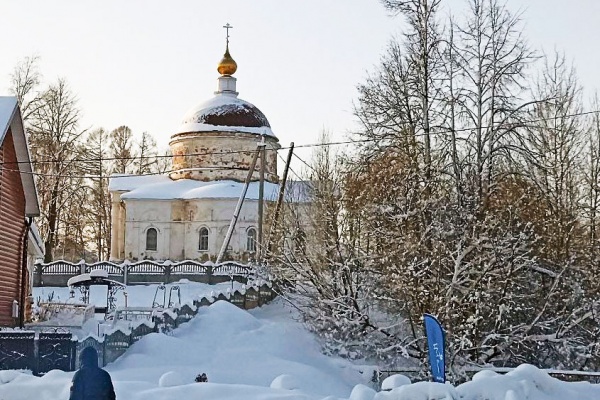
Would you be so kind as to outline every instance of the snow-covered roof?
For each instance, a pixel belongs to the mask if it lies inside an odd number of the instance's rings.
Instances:
[[[90,281],[91,279],[90,275],[86,273],[82,274],[69,278],[67,282],[67,286],[71,286],[84,282]]]
[[[16,97],[0,96],[0,148],[10,127],[11,129],[18,165],[22,180],[25,198],[25,216],[40,216],[40,211],[35,182],[30,162],[31,158],[20,111]]]
[[[214,131],[229,132],[238,132],[269,136],[275,138],[268,121],[264,114],[254,105],[231,94],[225,93],[218,93],[216,96],[194,107],[186,113],[181,124],[173,136],[184,133],[199,132],[210,132]]]
[[[172,180],[166,176],[128,176],[121,175],[110,178],[109,191],[127,191],[120,197],[125,200],[132,199],[143,200],[162,200],[181,199],[185,200],[200,199],[238,199],[242,191],[244,184],[236,181],[225,180],[205,182],[188,179]],[[264,195],[266,199],[276,199],[280,185],[265,182]],[[258,200],[259,190],[259,182],[251,182],[246,195],[246,200]]]
[[[76,286],[104,285],[114,286],[118,286],[125,287],[123,283],[113,280],[106,278],[107,274],[98,273],[97,270],[93,270],[94,273],[86,273],[71,277],[67,282],[67,287]]]
[[[172,181],[167,175],[142,175],[120,174],[115,174],[110,177],[109,184],[109,191],[130,191],[135,189],[143,185],[154,183],[162,183]]]
[[[224,180],[205,182],[188,179],[174,180],[165,175],[126,175],[120,174],[111,176],[109,183],[109,191],[118,192],[128,192],[121,195],[121,199],[154,200],[161,200],[182,199],[186,200],[197,199],[237,199],[243,189],[243,183],[229,180]],[[287,182],[285,201],[297,203],[310,202],[312,197],[312,182],[306,181],[291,181]],[[271,183],[265,182],[264,194],[266,199],[276,200],[280,185]],[[259,182],[251,182],[245,199],[258,200]]]

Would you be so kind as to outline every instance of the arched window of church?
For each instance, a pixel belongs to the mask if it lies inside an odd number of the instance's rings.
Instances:
[[[209,232],[207,228],[204,227],[199,230],[199,248],[198,246],[199,251],[208,251],[209,247]]]
[[[154,228],[149,228],[146,233],[146,250],[153,251],[157,251],[157,237],[158,233],[156,229]]]
[[[256,229],[250,227],[247,231],[247,243],[246,250],[249,252],[256,252],[256,242],[257,236]]]

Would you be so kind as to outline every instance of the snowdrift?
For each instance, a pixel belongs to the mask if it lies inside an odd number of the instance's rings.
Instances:
[[[237,399],[252,400],[283,399],[306,400],[339,399],[362,400],[395,400],[406,399],[517,400],[600,399],[600,385],[561,382],[532,366],[524,365],[504,375],[482,370],[472,381],[458,386],[425,382],[411,384],[407,378],[399,376],[388,378],[379,392],[371,384],[372,368],[354,365],[347,361],[324,356],[320,353],[318,341],[296,321],[292,309],[279,302],[248,312],[222,301],[200,310],[195,318],[169,335],[155,333],[146,336],[132,346],[121,358],[106,367],[112,376],[119,399],[143,400],[208,399],[214,400]],[[0,400],[68,400],[70,383],[73,374],[54,370],[42,377],[36,377],[25,372],[0,371]],[[206,373],[209,382],[197,384],[194,380],[199,373]]]

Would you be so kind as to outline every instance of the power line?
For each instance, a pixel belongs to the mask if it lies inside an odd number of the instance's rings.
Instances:
[[[117,178],[122,179],[131,178],[135,178],[143,176],[151,176],[171,174],[172,173],[182,171],[180,170],[167,170],[163,172],[153,172],[138,174],[122,174],[100,175],[96,175],[90,174],[86,175],[68,174],[60,174],[44,173],[28,171],[21,171],[17,169],[2,168],[2,170],[6,171],[26,174],[36,176],[41,176],[59,178],[70,178],[93,179],[113,179]],[[203,170],[219,171],[222,170],[236,170],[247,171],[247,168],[237,167],[202,167]],[[272,171],[267,171],[267,173],[272,173]],[[13,165],[17,163],[9,163]]]
[[[298,155],[296,154],[292,154],[307,167],[312,171],[316,173],[317,172],[313,166],[312,166]]]
[[[292,169],[291,165],[287,167],[289,168],[289,169],[299,180],[303,180],[305,179],[301,177]],[[312,167],[307,163],[303,160],[299,158],[300,157],[294,154],[293,155],[297,157],[298,157],[298,159],[306,164],[311,170],[315,171],[313,167]],[[279,158],[284,162],[286,162],[285,158],[282,156],[278,154]]]
[[[180,155],[167,154],[161,155],[138,156],[122,157],[105,157],[83,158],[77,158],[64,160],[48,159],[31,161],[32,164],[57,163],[62,162],[67,163],[84,162],[120,161],[125,161],[148,160],[179,157],[188,157],[208,155],[225,155],[229,154],[252,153],[254,150],[237,150],[235,151],[231,150],[229,151],[219,151],[203,152]],[[21,164],[25,162],[17,162]]]
[[[0,165],[9,164],[23,164],[21,163],[29,164],[29,163],[33,164],[70,163],[76,163],[83,162],[87,163],[109,161],[125,161],[148,160],[181,157],[190,157],[212,155],[246,154],[252,154],[255,150],[252,149],[248,150],[211,151],[185,154],[172,155],[172,154],[142,156],[120,157],[105,157],[83,158],[77,158],[61,160],[51,159],[33,160],[29,162],[25,161],[5,162],[0,163]],[[272,150],[276,151],[286,149],[290,147],[283,147],[276,149],[272,147]]]
[[[79,162],[86,163],[108,161],[123,161],[128,160],[133,161],[147,159],[158,159],[180,157],[190,157],[211,155],[248,154],[254,150],[231,150],[227,151],[212,151],[174,155],[170,154],[145,156],[117,157],[77,158],[65,160],[47,159],[46,160],[20,161],[10,163],[4,162],[0,163],[0,166],[6,164],[14,164],[29,163],[33,164],[54,163],[77,163]],[[521,121],[506,125],[513,128],[527,127],[528,124],[574,117],[591,115],[600,113],[600,110],[591,110],[558,116]],[[301,145],[295,145],[295,149],[302,148],[311,148],[332,146],[376,142],[380,140],[379,138],[366,138],[364,139],[355,139],[342,141],[313,143]],[[468,132],[480,129],[500,128],[503,125],[495,125],[474,126],[461,128],[436,130],[430,134],[435,136],[449,133]],[[282,146],[277,149],[271,149],[277,151],[289,149],[289,146]],[[424,133],[412,135],[418,137],[427,135]]]

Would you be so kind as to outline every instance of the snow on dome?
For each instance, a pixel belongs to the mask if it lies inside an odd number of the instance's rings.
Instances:
[[[270,125],[265,115],[254,105],[233,95],[224,94],[220,93],[211,99],[192,108],[184,117],[182,123],[174,135],[195,132],[223,131],[249,133],[276,137],[271,130]]]

